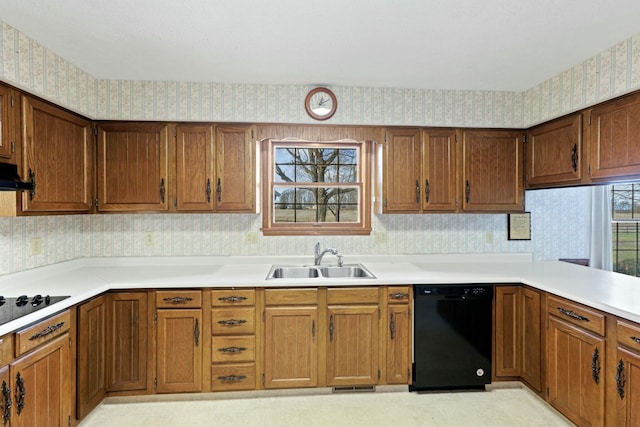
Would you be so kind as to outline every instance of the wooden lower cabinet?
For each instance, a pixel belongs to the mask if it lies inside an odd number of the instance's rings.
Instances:
[[[378,384],[380,372],[378,357],[380,312],[378,304],[328,306],[327,311],[328,336],[327,349],[327,386],[347,386],[370,385]]]
[[[72,388],[70,370],[69,333],[64,333],[50,342],[14,361],[10,367],[11,385],[14,396],[13,406],[14,410],[11,422],[11,427],[24,426],[70,426],[72,406]]]
[[[156,342],[157,346],[156,363],[156,392],[161,393],[193,392],[202,391],[202,335],[200,331],[202,323],[202,309],[158,309],[157,314],[157,331]]]
[[[108,359],[107,368],[107,392],[113,392],[138,391],[147,389],[148,330],[147,310],[148,306],[148,296],[146,292],[118,292],[108,294],[108,306],[107,317],[108,321],[107,348]]]
[[[411,379],[411,318],[409,305],[390,305],[388,309],[388,330],[386,346],[386,384],[407,384]]]
[[[627,427],[640,426],[640,353],[631,351],[622,347],[617,347],[617,357],[615,381],[616,398],[615,417],[614,425]]]
[[[318,339],[317,335],[318,321],[318,306],[302,306],[284,307],[265,307],[265,388],[280,388],[313,387],[318,386]]]
[[[107,389],[106,377],[107,358],[108,354],[106,346],[107,342],[107,295],[102,295],[78,307],[78,354],[77,375],[76,411],[78,419],[82,419],[96,407],[105,397]]]
[[[13,399],[11,387],[11,378],[10,374],[9,365],[0,368],[0,419],[3,425],[9,425],[11,417],[11,411],[13,403]]]
[[[548,402],[579,426],[600,426],[605,425],[605,377],[605,339],[553,316],[549,316],[548,343],[548,371],[547,375],[548,395]]]

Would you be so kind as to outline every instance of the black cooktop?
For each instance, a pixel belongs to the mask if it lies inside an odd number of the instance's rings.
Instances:
[[[63,300],[70,297],[68,296],[43,296],[39,294],[32,297],[25,295],[20,296],[16,298],[5,298],[4,296],[0,296],[0,325],[4,324],[36,311]]]

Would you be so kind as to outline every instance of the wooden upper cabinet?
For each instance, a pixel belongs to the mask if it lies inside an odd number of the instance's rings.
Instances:
[[[213,184],[214,208],[215,212],[256,212],[255,156],[255,146],[252,137],[252,130],[250,126],[238,125],[229,125],[227,126],[216,126],[215,135],[215,180]]]
[[[100,125],[98,129],[98,211],[168,211],[168,205],[168,125],[161,123],[111,123]]]
[[[420,212],[422,195],[421,188],[421,152],[420,129],[414,128],[405,129],[388,129],[384,151],[384,165],[383,172],[384,176],[383,213]]]
[[[462,175],[461,184],[463,188],[462,206],[464,211],[485,211],[512,212],[524,210],[523,165],[523,153],[522,132],[506,130],[482,131],[473,131],[463,132]]]
[[[582,177],[582,114],[575,114],[532,128],[527,132],[526,151],[526,183],[528,188],[541,188],[580,184]]]
[[[176,194],[174,202],[177,211],[212,211],[214,194],[213,147],[213,125],[191,125],[185,124],[177,126],[176,133]]]
[[[402,128],[400,129],[390,129],[387,133],[384,157],[384,194],[383,212],[388,213],[449,212],[456,211],[456,129],[426,129]]]
[[[23,96],[23,157],[22,178],[35,181],[35,191],[22,193],[22,212],[67,212],[86,213],[92,211],[94,187],[94,138],[91,133],[90,122],[75,115],[43,102]]]
[[[590,149],[590,175],[592,180],[609,180],[619,178],[640,177],[640,92],[632,95],[623,97],[603,104],[594,108],[587,113],[589,117],[585,128],[587,129]]]
[[[17,131],[19,125],[15,119],[19,117],[16,111],[20,107],[17,104],[14,91],[10,88],[0,84],[0,158],[4,158],[13,159],[15,150]]]
[[[422,181],[423,189],[422,194],[423,200],[422,211],[449,212],[456,211],[457,207],[457,184],[456,151],[457,131],[452,129],[438,130],[423,130],[422,159]]]

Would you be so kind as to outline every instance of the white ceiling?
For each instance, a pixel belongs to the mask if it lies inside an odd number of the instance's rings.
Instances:
[[[16,28],[95,77],[102,79],[191,81],[226,83],[258,83],[470,90],[526,90],[640,32],[640,0],[243,0],[0,0],[0,20]]]

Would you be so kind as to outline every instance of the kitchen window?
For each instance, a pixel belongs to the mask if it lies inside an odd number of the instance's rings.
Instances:
[[[638,183],[618,184],[611,186],[612,208],[612,255],[613,271],[635,276],[640,276],[640,182]]]
[[[263,234],[268,235],[370,235],[370,175],[369,161],[371,157],[369,143],[350,140],[327,142],[315,142],[295,140],[265,140],[262,147],[263,169]]]

